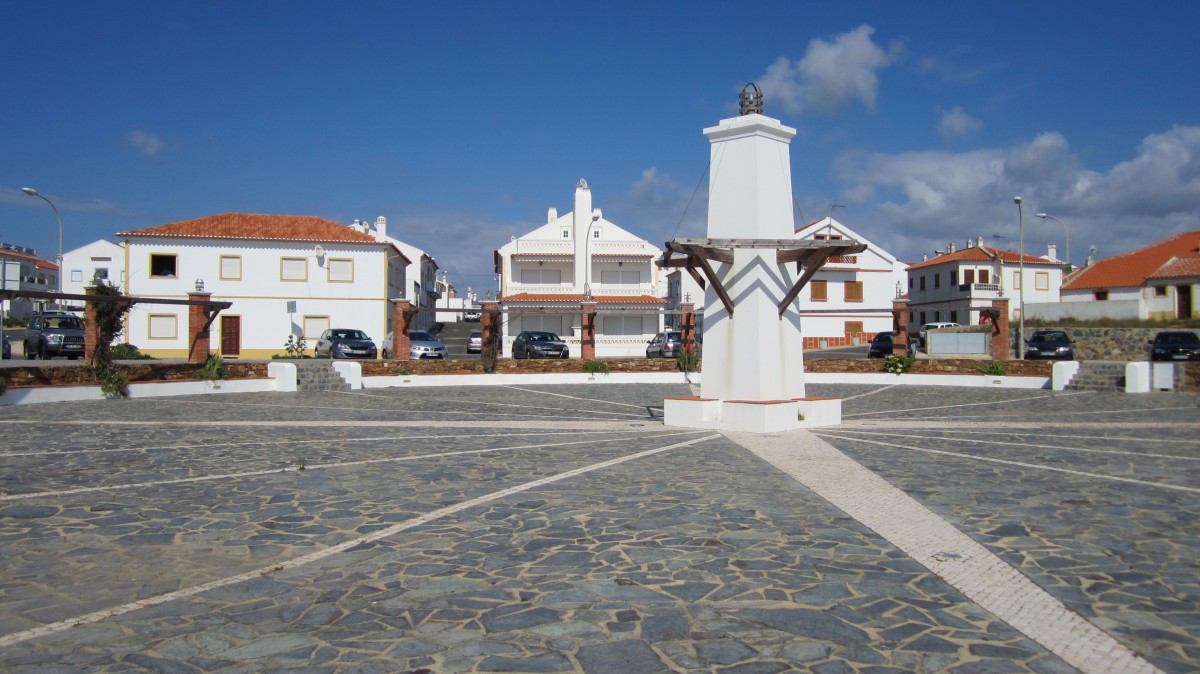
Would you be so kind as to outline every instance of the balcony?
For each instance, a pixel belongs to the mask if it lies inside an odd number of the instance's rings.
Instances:
[[[1003,293],[1003,288],[999,284],[985,283],[971,283],[969,284],[960,284],[958,287],[959,294],[974,298],[976,297],[985,298],[994,298],[1001,297]]]

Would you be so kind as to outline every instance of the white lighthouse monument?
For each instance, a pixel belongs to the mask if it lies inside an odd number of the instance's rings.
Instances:
[[[762,114],[762,93],[751,83],[741,93],[741,115],[704,130],[710,142],[710,189],[707,239],[673,239],[659,264],[665,267],[680,267],[705,280],[704,330],[700,396],[666,400],[664,421],[667,425],[764,433],[840,423],[840,400],[805,396],[802,327],[796,297],[827,257],[861,252],[867,245],[848,240],[819,241],[795,239],[789,145],[796,131]]]

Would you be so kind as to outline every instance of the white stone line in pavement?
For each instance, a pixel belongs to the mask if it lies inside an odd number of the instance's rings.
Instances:
[[[964,431],[981,428],[990,428],[1005,429],[1015,435],[1027,434],[1032,431],[1043,429],[1084,428],[1094,430],[1098,428],[1119,430],[1124,429],[1195,428],[1200,429],[1200,422],[1164,421],[1141,422],[1137,421],[1123,422],[1106,422],[1087,421],[1083,422],[1053,421],[1022,421],[1019,427],[1015,427],[1011,421],[976,421],[974,417],[957,418],[911,419],[858,419],[844,422],[840,428],[867,428],[930,429],[947,428],[960,429]]]
[[[1118,476],[1107,475],[1052,466],[961,453],[893,443],[876,441],[850,435],[843,435],[820,430],[820,436],[829,437],[899,449],[904,449],[971,460],[1002,464],[1025,468],[1063,473],[1083,477],[1129,483],[1158,488],[1196,493],[1200,493],[1200,488],[1191,487]]]
[[[969,407],[984,406],[996,407],[996,406],[1014,402],[1022,402],[1050,398],[1091,394],[1087,391],[1080,392],[1043,394],[1019,397],[1005,400],[968,403],[912,408],[842,414],[843,418],[854,417],[883,415],[943,409],[953,409]],[[989,415],[990,419],[996,415]]]
[[[900,385],[898,384],[886,386],[870,391],[860,394],[842,398],[843,402],[846,401],[873,395],[889,390]]]
[[[294,446],[314,444],[352,443],[394,440],[406,442],[416,440],[477,438],[498,437],[510,437],[512,432],[468,434],[457,432],[450,434],[416,435],[393,435],[347,438],[320,438],[307,440],[293,439],[262,441],[200,443],[187,444],[165,445],[160,444],[99,449],[93,448],[79,448],[68,450],[52,450],[5,452],[0,448],[0,459],[14,457],[71,455],[86,454],[144,452],[154,450],[195,450],[215,447],[228,448],[262,447],[276,445],[285,445]],[[545,430],[526,433],[541,436],[576,435],[578,431]],[[605,432],[617,434],[645,433],[647,429],[613,429]]]
[[[470,415],[490,414],[487,412],[480,412],[457,408],[440,410],[416,409],[344,407],[340,406],[318,405],[305,405],[304,410],[321,410],[362,413],[367,412],[375,412],[389,414],[404,413]],[[160,402],[190,405],[197,404],[219,405],[223,407],[268,408],[279,408],[296,409],[295,404],[244,403],[220,401],[182,401],[166,399]],[[509,416],[540,418],[549,417],[571,419],[591,419],[596,416],[590,410],[566,410],[580,413],[586,416],[570,417],[555,416],[558,410],[552,410],[537,414],[526,414],[510,412],[504,412]],[[645,415],[626,414],[626,418],[645,418]],[[460,405],[464,401],[455,401]],[[620,414],[611,412],[605,414]],[[524,407],[529,410],[529,405]]]
[[[113,491],[158,486],[165,486],[278,474],[299,469],[291,467],[197,476],[165,480],[86,487],[52,491],[0,495],[0,502],[36,499],[105,491]],[[396,463],[423,459],[544,448],[556,448],[584,444],[607,442],[608,438],[594,438],[580,441],[549,443],[538,443],[507,447],[441,452],[406,456],[320,464],[306,464],[303,469],[308,471],[377,464]],[[679,432],[657,433],[649,437],[657,439],[682,435],[692,435],[703,431],[689,430]]]
[[[421,403],[446,403],[466,412],[465,407],[480,405],[515,408],[527,410],[531,408],[530,404],[512,403],[506,403],[478,400],[446,399],[422,397]],[[621,412],[566,408],[561,408],[561,412],[576,412],[591,415],[605,415],[618,417],[645,416],[643,415],[632,415],[627,412]],[[337,392],[342,395],[359,396],[372,398],[398,400],[395,396],[352,391],[350,392]],[[644,411],[645,407],[634,406]],[[623,405],[623,403],[614,403]]]
[[[1006,432],[998,431],[983,431],[975,430],[976,424],[964,424],[954,430],[959,433],[978,435],[1003,435],[1014,437],[1035,436],[1040,439],[1067,438],[1077,440],[1115,441],[1125,439],[1145,440],[1145,437],[1129,438],[1123,438],[1116,436],[1094,436],[1069,434],[1026,433],[1024,428],[1010,430]],[[1139,428],[1152,428],[1156,429],[1178,427],[1186,428],[1191,427],[1200,428],[1200,422],[1193,423],[1156,423],[1138,424]],[[1200,436],[1190,439],[1177,439],[1157,437],[1152,438],[1155,444],[1166,443],[1175,443],[1200,447]],[[1103,423],[1089,424],[1086,426],[1094,430],[1098,428],[1104,429],[1108,428],[1121,429],[1122,425],[1111,425]],[[1173,457],[1177,458],[1196,458],[1194,457]]]
[[[544,391],[540,391],[516,386],[504,386],[501,388],[505,388],[537,394],[566,398],[574,400],[636,408],[637,409],[645,409],[645,406],[627,403],[588,398]]]
[[[1017,629],[1086,674],[1152,674],[1160,670],[1068,608],[1021,573],[899,489],[806,430],[782,434],[760,435],[727,432],[725,436],[766,460],[905,552],[985,609]]]
[[[1118,409],[1064,410],[1054,410],[1054,414],[1059,417],[1120,414],[1135,414],[1150,412],[1196,410],[1197,406],[1182,406],[1178,407],[1162,407],[1136,408],[1122,407]],[[977,416],[965,415],[957,415],[953,418],[960,421],[987,420],[993,420],[1009,418],[1020,420],[1024,426],[1029,413],[984,413]],[[933,408],[917,408],[905,410],[896,410],[885,412],[856,413],[856,416],[883,415],[941,408],[935,407]],[[969,404],[942,406],[946,408],[992,404],[993,403],[971,403]]]
[[[82,425],[93,426],[110,425],[123,426],[186,427],[275,427],[298,428],[337,428],[344,427],[367,428],[474,428],[526,430],[531,429],[561,429],[568,428],[578,431],[609,431],[618,423],[624,423],[634,427],[662,426],[661,419],[602,420],[604,421],[567,419],[518,421],[502,420],[488,420],[472,421],[466,420],[440,421],[423,419],[419,420],[339,420],[319,421],[299,420],[279,421],[245,420],[166,420],[151,421],[105,418],[64,420],[34,419],[0,420],[0,428],[6,424],[35,425],[42,427],[50,427],[58,425]]]
[[[467,500],[320,550],[276,564],[225,578],[144,599],[18,632],[0,636],[0,649],[9,646],[86,624],[90,624],[145,608],[192,596],[282,571],[295,568],[325,559],[367,543],[387,538],[407,530],[465,510],[532,489],[627,462],[719,438],[716,433],[615,458],[535,480]]]
[[[1015,446],[1011,440],[1005,441],[978,439],[956,434],[952,440],[957,443],[966,443],[1000,445],[1023,450],[1032,449],[1044,449],[1074,452],[1109,454],[1160,459],[1167,459],[1187,461],[1200,461],[1200,456],[1188,456],[1150,453],[1126,450],[1110,450],[1060,445],[1050,445],[1021,442]],[[890,438],[930,438],[926,435],[912,435],[890,431],[872,431],[838,428],[836,432],[870,436],[882,436]],[[1110,441],[1114,438],[1102,438]]]

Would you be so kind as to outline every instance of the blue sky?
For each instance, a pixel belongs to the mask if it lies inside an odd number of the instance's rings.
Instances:
[[[767,114],[799,130],[790,150],[798,222],[825,217],[836,202],[836,218],[906,261],[979,235],[994,245],[1016,249],[1019,219],[1013,196],[1024,198],[1026,250],[1041,253],[1052,240],[1063,254],[1063,227],[1033,216],[1042,210],[1068,223],[1073,262],[1081,263],[1092,245],[1101,258],[1200,227],[1200,41],[1200,3],[974,2],[749,3],[705,2],[508,3],[286,2],[1,2],[0,59],[6,64],[0,160],[0,239],[55,257],[58,227],[48,205],[19,191],[30,185],[55,202],[63,217],[66,251],[121,231],[227,212],[319,215],[341,223],[387,215],[391,233],[433,254],[458,287],[493,288],[491,250],[545,222],[547,207],[569,212],[574,183],[586,177],[606,218],[659,245],[674,236],[704,236],[708,146],[701,129],[736,114],[737,93],[751,80],[765,89]]]

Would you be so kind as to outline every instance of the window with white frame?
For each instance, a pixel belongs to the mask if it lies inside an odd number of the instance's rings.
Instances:
[[[637,315],[612,315],[601,317],[601,334],[608,336],[638,336],[646,334],[643,329],[643,316]]]
[[[608,286],[637,286],[641,284],[640,270],[622,270],[605,270],[601,271],[601,284]]]
[[[93,273],[93,279],[102,280],[108,280],[109,276],[109,269],[106,267],[95,267]]]
[[[305,315],[302,320],[303,337],[307,340],[317,340],[323,332],[330,328],[330,320],[329,316],[313,316]]]
[[[1039,291],[1045,291],[1049,290],[1050,281],[1049,280],[1049,272],[1036,272],[1035,279],[1035,289]]]
[[[176,254],[150,254],[149,276],[153,278],[178,278],[178,259]]]
[[[280,280],[294,282],[303,281],[307,281],[307,258],[301,257],[297,258],[287,257],[282,257],[280,264]]]
[[[563,320],[564,316],[560,315],[540,314],[525,314],[520,317],[519,331],[542,331],[551,332],[562,337]]]
[[[601,230],[598,228],[594,228],[592,231],[592,238],[595,239],[600,239],[601,237]]]
[[[338,259],[330,258],[327,262],[328,281],[333,282],[352,282],[354,279],[354,263],[353,259],[347,258]]]
[[[1021,275],[1019,270],[1013,272],[1013,278],[1012,289],[1017,290],[1021,290],[1022,282]]]
[[[572,231],[568,228],[562,228],[561,231],[561,238],[565,239],[569,239],[570,237],[570,231]]]
[[[540,268],[526,268],[521,270],[521,283],[529,285],[556,285],[561,283],[561,270],[551,269],[545,269]]]
[[[242,260],[241,256],[231,255],[221,255],[219,259],[219,276],[221,280],[241,280],[242,276]]]
[[[148,314],[148,339],[177,339],[177,327],[178,317],[174,314]]]
[[[75,283],[81,283],[83,280],[83,271],[80,269],[76,269],[71,271],[71,281]]]

